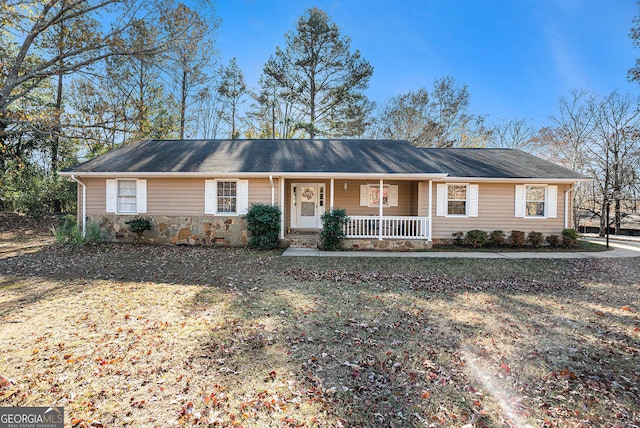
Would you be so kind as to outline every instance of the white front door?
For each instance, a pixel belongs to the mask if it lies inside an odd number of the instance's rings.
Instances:
[[[300,229],[317,229],[321,227],[320,217],[324,210],[324,184],[316,183],[296,183],[292,185],[293,209],[295,216],[292,223],[292,227]]]

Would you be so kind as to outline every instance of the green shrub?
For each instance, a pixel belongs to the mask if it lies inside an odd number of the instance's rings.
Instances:
[[[521,248],[525,243],[525,233],[521,231],[516,230],[512,230],[508,239],[509,243],[510,246],[516,248]]]
[[[345,236],[344,231],[344,227],[349,220],[345,209],[334,209],[333,211],[325,212],[321,217],[323,223],[323,227],[320,233],[320,238],[322,247],[324,250],[333,251],[342,249],[342,241]]]
[[[528,233],[527,239],[530,244],[535,248],[537,248],[541,247],[544,242],[544,238],[542,233],[533,231],[532,231]]]
[[[95,222],[90,222],[87,226],[84,238],[84,244],[95,245],[99,244],[102,240],[102,234],[99,225]]]
[[[546,243],[551,247],[555,248],[559,247],[561,240],[560,236],[551,234],[553,235],[548,235],[545,239]]]
[[[246,216],[247,226],[248,231],[252,235],[248,247],[262,249],[271,249],[278,248],[280,244],[280,230],[281,212],[279,207],[263,204],[252,204]]]
[[[462,246],[464,243],[464,238],[463,240],[464,232],[460,231],[452,234],[454,243],[457,246]]]
[[[579,237],[579,235],[577,231],[573,229],[563,229],[562,232],[562,239],[563,243],[566,247],[571,248],[575,247],[576,244]]]
[[[51,230],[55,238],[57,244],[62,245],[66,245],[70,239],[73,230],[77,228],[75,216],[69,215],[65,215],[62,219],[61,225],[57,227],[51,227],[50,231]]]
[[[95,245],[101,241],[101,235],[99,227],[96,223],[89,223],[85,236],[83,236],[81,226],[75,225],[75,220],[71,221],[65,220],[61,226],[51,228],[56,241],[59,245],[69,247],[73,249],[77,249],[85,244]]]
[[[151,230],[152,226],[151,219],[143,217],[137,217],[124,223],[127,224],[129,231],[136,233],[140,238],[144,232],[144,231]]]
[[[486,232],[481,230],[471,230],[467,232],[463,242],[467,245],[471,245],[474,248],[482,248],[486,244],[488,240],[488,236]]]
[[[504,244],[505,236],[504,232],[501,230],[495,230],[490,233],[489,237],[488,244],[493,247],[499,247],[503,245]]]

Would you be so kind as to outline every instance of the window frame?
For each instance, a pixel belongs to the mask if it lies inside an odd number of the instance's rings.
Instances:
[[[469,183],[446,183],[446,195],[445,206],[446,212],[445,217],[461,218],[465,218],[469,217]],[[465,187],[465,200],[457,199],[449,199],[449,188],[453,186],[461,187]],[[464,201],[465,207],[465,214],[451,214],[449,211],[449,201],[454,202],[459,202]]]
[[[221,217],[233,217],[246,215],[249,207],[249,180],[238,178],[226,178],[216,179],[213,178],[204,180],[204,214]],[[222,212],[218,210],[218,182],[236,182],[236,206],[234,212]]]
[[[238,181],[240,180],[234,179],[227,180],[223,179],[214,181],[215,185],[214,189],[215,191],[215,210],[214,215],[223,216],[234,216],[238,215]],[[235,211],[220,211],[220,198],[226,198],[224,197],[234,198],[235,206]],[[219,185],[225,183],[233,183],[235,188],[235,195],[227,195],[227,196],[219,194]]]
[[[548,218],[548,185],[538,184],[524,184],[524,219],[544,219]],[[528,203],[539,203],[541,202],[543,203],[543,209],[541,215],[528,215]],[[544,192],[544,198],[541,200],[535,199],[528,199],[528,192],[530,188],[542,188]]]
[[[119,178],[121,179],[116,179],[116,213],[124,215],[134,215],[138,213],[138,184],[136,179]],[[134,193],[133,195],[121,196],[120,191],[120,184],[126,182],[133,182]],[[132,211],[121,211],[121,198],[134,198],[135,209]]]
[[[371,192],[373,188],[379,189],[380,185],[377,183],[369,183],[360,185],[360,206],[372,208],[376,208],[380,206],[379,203],[372,204],[371,196]],[[383,208],[397,207],[399,203],[399,186],[396,184],[387,183],[389,184],[383,184],[383,195],[386,189],[387,196],[386,199],[386,204],[383,197]]]
[[[539,220],[554,219],[558,217],[558,206],[560,205],[558,202],[558,184],[538,183],[524,183],[515,185],[515,212],[514,214],[516,218],[522,218],[528,220]],[[545,187],[544,210],[544,215],[527,215],[527,187]],[[540,200],[531,200],[533,202]]]
[[[137,215],[147,213],[147,180],[134,177],[119,177],[106,179],[105,186],[106,184],[106,201],[105,212],[120,215]],[[135,211],[120,211],[120,182],[124,181],[135,182],[135,195],[126,197],[135,197]]]
[[[475,218],[479,216],[478,208],[479,204],[479,184],[474,184],[466,182],[445,182],[443,183],[436,183],[436,216],[455,219]],[[465,186],[465,214],[449,214],[449,186]]]

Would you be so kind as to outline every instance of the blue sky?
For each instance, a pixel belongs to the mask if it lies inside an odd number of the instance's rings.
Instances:
[[[556,114],[558,98],[569,95],[571,89],[589,89],[602,96],[618,89],[622,93],[640,94],[640,84],[626,81],[626,73],[640,54],[640,49],[634,49],[628,35],[639,6],[632,0],[436,0],[347,0],[325,1],[287,0],[219,0],[217,10],[222,23],[218,38],[219,59],[224,65],[235,56],[249,87],[256,87],[264,64],[278,46],[284,47],[284,34],[295,29],[297,19],[313,6],[323,9],[339,27],[342,35],[350,36],[352,49],[357,49],[375,68],[366,95],[380,105],[388,98],[423,86],[430,90],[435,78],[451,75],[459,83],[468,85],[471,96],[471,111],[485,115],[489,124],[497,119],[526,118],[535,127],[549,125],[549,116]]]

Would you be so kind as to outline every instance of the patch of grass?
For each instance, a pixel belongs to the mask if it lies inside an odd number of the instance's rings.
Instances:
[[[64,405],[67,419],[114,426],[134,425],[165,426],[196,425],[261,427],[328,426],[566,426],[585,425],[609,427],[639,425],[640,338],[640,259],[508,260],[369,258],[282,258],[277,252],[189,247],[161,247],[106,244],[70,252],[55,246],[40,246],[40,251],[22,252],[17,240],[10,255],[0,254],[0,341],[0,397],[4,406]]]

